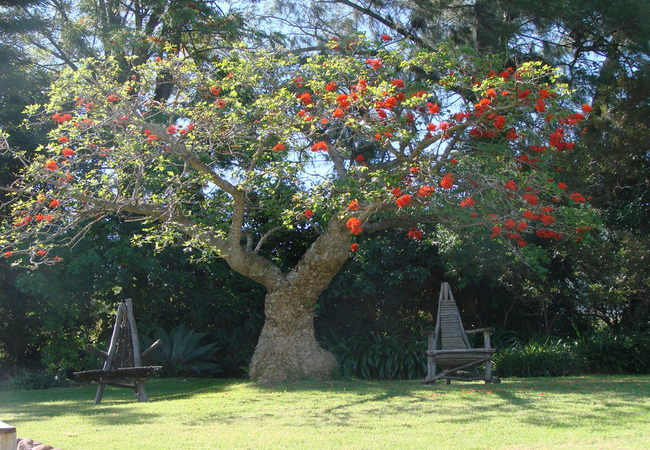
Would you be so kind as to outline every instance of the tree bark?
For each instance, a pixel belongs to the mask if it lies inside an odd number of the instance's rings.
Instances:
[[[329,379],[338,372],[338,364],[334,356],[319,345],[315,338],[314,325],[314,316],[317,299],[349,257],[350,234],[341,221],[332,218],[326,231],[314,242],[294,269],[286,275],[277,287],[270,289],[265,300],[265,323],[249,367],[250,379],[263,383],[281,382],[303,378],[322,379]]]

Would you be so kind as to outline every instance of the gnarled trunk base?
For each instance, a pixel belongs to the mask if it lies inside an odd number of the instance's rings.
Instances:
[[[267,323],[263,329],[249,367],[250,378],[261,383],[269,383],[296,380],[302,378],[321,379],[319,380],[330,379],[338,373],[339,367],[335,358],[332,354],[321,347],[315,339],[313,327],[294,330],[287,332]]]

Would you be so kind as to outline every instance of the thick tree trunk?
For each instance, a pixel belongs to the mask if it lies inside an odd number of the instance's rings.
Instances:
[[[293,380],[302,378],[329,379],[338,372],[338,363],[331,353],[321,348],[315,338],[314,329],[314,314],[317,299],[349,257],[350,233],[340,221],[332,219],[326,232],[315,241],[295,268],[283,278],[282,282],[269,289],[265,302],[265,310],[266,320],[249,368],[249,374],[252,380],[266,383]]]
[[[315,338],[314,329],[314,308],[317,295],[307,292],[300,285],[299,289],[283,289],[267,294],[265,306],[266,320],[248,371],[251,379],[265,383],[293,380],[301,378],[330,379],[338,370],[338,363],[332,354],[321,348]]]

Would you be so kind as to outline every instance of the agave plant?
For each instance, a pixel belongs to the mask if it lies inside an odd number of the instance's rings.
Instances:
[[[146,348],[158,339],[162,339],[162,344],[152,351],[149,357],[154,363],[163,367],[162,373],[169,376],[212,374],[222,371],[215,361],[214,355],[217,349],[215,343],[200,345],[200,341],[208,333],[197,333],[183,323],[169,333],[162,328],[157,328],[152,337],[142,336],[143,347]]]

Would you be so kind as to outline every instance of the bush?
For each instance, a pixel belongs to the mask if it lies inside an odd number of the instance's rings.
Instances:
[[[585,360],[588,373],[597,374],[634,374],[650,372],[650,333],[640,334],[619,335],[609,332],[603,332],[587,336],[579,335],[577,341],[577,350],[581,358]]]
[[[347,378],[376,379],[417,379],[422,378],[426,372],[426,359],[423,352],[426,348],[426,341],[418,341],[413,338],[409,339],[403,339],[384,333],[370,332],[364,336],[360,335],[331,346],[330,350],[338,359],[343,376]]]
[[[518,343],[511,347],[499,350],[494,356],[495,370],[500,377],[532,377],[555,376],[569,376],[584,373],[586,366],[585,362],[576,350],[575,342],[558,339],[554,340],[548,339],[543,342],[532,341],[526,344]]]
[[[49,388],[67,386],[69,381],[66,378],[43,371],[39,371],[23,369],[16,369],[8,378],[0,383],[0,391],[21,390],[47,389]]]
[[[206,333],[196,333],[193,329],[189,329],[182,324],[168,334],[163,328],[158,328],[152,337],[142,336],[143,350],[147,349],[155,340],[162,339],[162,345],[158,346],[148,357],[157,365],[162,365],[161,375],[166,376],[209,375],[214,375],[221,372],[221,368],[215,363],[213,354],[217,351],[215,343],[199,345]]]

